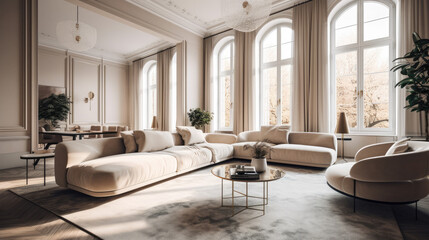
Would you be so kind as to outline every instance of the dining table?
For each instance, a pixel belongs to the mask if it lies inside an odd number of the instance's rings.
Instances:
[[[91,132],[79,131],[81,132],[73,131],[42,131],[44,132],[39,132],[40,134],[49,135],[72,136],[73,140],[76,140],[78,136],[80,140],[83,139],[84,136],[95,135],[113,134],[117,134],[117,132],[115,131],[107,131]]]

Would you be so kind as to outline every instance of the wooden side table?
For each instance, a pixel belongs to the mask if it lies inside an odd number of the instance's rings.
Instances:
[[[44,184],[46,187],[46,158],[52,158],[56,155],[55,154],[50,152],[45,152],[47,153],[35,153],[25,154],[20,156],[20,159],[26,160],[26,185],[28,185],[28,160],[30,160],[32,159],[34,163],[39,162],[42,158],[44,161]],[[36,166],[36,164],[33,165]]]

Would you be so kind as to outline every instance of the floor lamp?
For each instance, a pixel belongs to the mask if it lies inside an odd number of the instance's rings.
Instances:
[[[348,134],[349,132],[349,130],[346,116],[344,112],[340,112],[337,123],[335,133],[340,134],[341,134],[342,148],[342,158],[345,162],[344,155],[344,134]]]

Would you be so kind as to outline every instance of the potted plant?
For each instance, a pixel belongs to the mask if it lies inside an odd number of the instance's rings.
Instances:
[[[268,153],[270,149],[270,147],[268,143],[264,141],[259,141],[254,144],[248,144],[244,145],[244,151],[249,149],[253,152],[251,154],[252,158],[251,165],[254,166],[256,171],[259,172],[263,172],[266,170],[267,166],[266,156]]]
[[[187,112],[190,122],[191,120],[191,125],[199,129],[201,129],[206,125],[210,124],[210,123],[213,118],[213,113],[206,111],[203,110],[199,108],[194,108],[196,109],[190,109],[188,113]]]
[[[429,115],[429,39],[421,39],[419,35],[414,32],[412,36],[414,44],[414,48],[403,56],[392,61],[399,63],[390,70],[395,71],[400,70],[401,74],[407,77],[398,82],[395,86],[396,87],[406,88],[408,93],[406,99],[409,104],[404,107],[416,112],[424,112],[425,122],[426,124],[425,129],[426,141],[429,141],[429,121],[428,123]]]
[[[68,117],[70,109],[70,101],[65,94],[51,94],[49,97],[39,100],[39,120],[44,120],[45,124],[43,127],[47,130],[55,129],[58,125],[58,121],[65,121]]]

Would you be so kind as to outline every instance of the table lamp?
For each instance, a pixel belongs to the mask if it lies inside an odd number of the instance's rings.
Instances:
[[[157,117],[155,116],[153,116],[153,119],[151,127],[153,129],[157,129],[158,127]]]
[[[335,133],[340,134],[341,134],[342,148],[342,158],[344,161],[344,134],[348,134],[349,132],[349,130],[346,116],[344,112],[340,112],[337,123]]]

